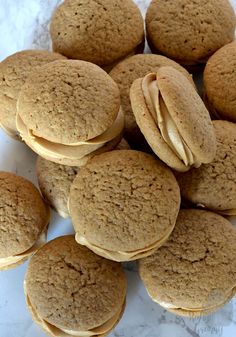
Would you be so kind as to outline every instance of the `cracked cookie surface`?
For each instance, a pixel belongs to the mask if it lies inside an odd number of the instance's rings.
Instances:
[[[34,135],[48,140],[55,143],[70,144],[91,139],[105,132],[112,124],[117,116],[120,106],[120,101],[119,90],[116,84],[106,72],[94,64],[83,61],[67,60],[65,61],[56,61],[42,67],[29,76],[21,91],[18,102],[18,112],[21,118],[28,129],[32,130]]]
[[[232,291],[234,296],[236,283],[236,230],[230,222],[221,216],[208,211],[188,209],[190,210],[180,210],[174,230],[166,243],[151,256],[140,260],[139,265],[139,271],[142,279],[151,297],[161,304],[161,302],[171,304],[179,308],[193,309],[202,308],[202,309],[221,304],[222,300],[227,300]]]
[[[0,63],[0,112],[1,110],[0,120],[4,126],[12,130],[16,130],[15,117],[16,119],[16,105],[17,101],[21,88],[25,82],[30,73],[35,70],[39,67],[48,63],[61,59],[65,59],[65,57],[57,53],[53,53],[45,50],[27,50],[18,52],[8,57]]]
[[[93,328],[99,326],[110,319],[120,308],[123,304],[126,292],[126,281],[123,269],[120,264],[105,259],[93,253],[85,247],[77,244],[73,236],[63,236],[55,239],[49,242],[34,255],[30,262],[26,277],[26,288],[30,301],[38,314],[48,322],[54,325],[72,330],[80,330],[85,331]]]
[[[108,250],[129,252],[148,247],[152,244],[162,239],[170,229],[174,226],[179,208],[180,201],[179,188],[171,171],[162,163],[150,155],[141,152],[129,150],[114,151],[94,157],[86,166],[82,168],[74,181],[71,188],[69,202],[70,212],[76,232],[85,237],[90,243]]]
[[[39,192],[31,182],[14,174],[6,172],[0,172],[0,258],[12,256],[22,253],[32,247],[48,224],[49,218],[49,209],[45,204]]]
[[[95,63],[101,66],[109,65],[134,52],[136,48],[144,40],[144,28],[142,16],[136,4],[131,0],[67,0],[60,6],[56,10],[52,18],[50,29],[54,50],[73,59],[80,59]]]
[[[228,0],[172,0],[168,1],[168,6],[166,6],[166,0],[152,0],[147,12],[146,18],[147,38],[150,46],[153,51],[161,53],[183,64],[189,65],[199,63],[205,63],[207,59],[217,50],[226,44],[234,40],[235,25],[236,21],[234,11]]]

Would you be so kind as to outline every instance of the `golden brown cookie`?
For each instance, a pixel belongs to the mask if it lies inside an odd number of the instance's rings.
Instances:
[[[139,261],[139,269],[140,275],[151,298],[166,309],[178,315],[194,317],[208,314],[218,309],[231,299],[236,293],[236,231],[232,224],[221,216],[208,211],[188,209],[189,210],[180,210],[174,230],[166,243],[152,255]]]
[[[161,66],[171,66],[179,71],[188,78],[194,86],[194,83],[191,76],[185,69],[175,62],[165,57],[160,55],[144,54],[139,54],[128,58],[114,67],[110,73],[110,75],[118,85],[121,95],[121,104],[125,117],[125,132],[124,137],[129,141],[132,146],[137,148],[142,147],[145,140],[137,125],[132,109],[130,101],[130,89],[132,84],[136,79],[141,78],[150,73],[156,72]]]
[[[236,42],[233,42],[223,47],[214,54],[208,61],[204,71],[204,97],[206,104],[210,111],[213,117],[219,119],[225,119],[236,123],[236,71],[235,73],[236,65]]]
[[[193,169],[186,173],[176,175],[178,180],[183,198],[200,207],[206,208],[216,212],[228,215],[236,215],[236,124],[230,122],[218,120],[213,122],[217,140],[217,150],[215,158],[211,163],[204,165],[197,169]]]
[[[88,61],[104,67],[113,65],[121,59],[136,53],[136,50],[140,50],[140,45],[143,45],[144,37],[144,26],[142,16],[136,4],[131,0],[66,0],[55,11],[52,18],[50,29],[54,50],[70,58]]]
[[[33,184],[29,181],[12,173],[2,171],[0,174],[0,270],[7,269],[14,267],[23,262],[41,246],[45,243],[47,227],[49,222],[50,214],[49,208],[43,201],[39,192]]]
[[[64,61],[56,61],[52,63],[41,67],[29,76],[25,84],[22,88],[17,105],[17,127],[23,140],[37,153],[41,156],[54,162],[71,166],[79,166],[83,164],[83,160],[91,157],[92,155],[105,150],[114,148],[121,141],[124,124],[124,119],[120,104],[119,90],[116,84],[106,72],[94,64],[83,61],[68,60]]]
[[[184,65],[195,65],[205,63],[210,56],[217,50],[226,44],[232,42],[234,39],[236,18],[234,11],[228,0],[169,0],[167,5],[165,0],[152,0],[152,1],[147,11],[146,18],[147,39],[150,47],[154,53],[160,53],[169,57]]]
[[[34,255],[29,264],[25,279],[24,286],[27,305],[36,323],[48,334],[55,337],[88,336],[100,337],[105,336],[113,329],[120,319],[124,310],[127,284],[124,272],[120,264],[106,260],[90,251],[85,247],[78,245],[72,236],[63,236],[55,239],[49,242]]]
[[[179,188],[171,171],[163,164],[152,156],[141,152],[130,150],[108,152],[95,157],[82,168],[77,175],[71,187],[69,201],[69,210],[76,233],[76,240],[100,255],[116,261],[125,261],[134,260],[149,255],[156,249],[162,245],[171,233],[174,227],[180,204]]]
[[[16,105],[19,94],[21,89],[30,73],[35,70],[39,67],[45,64],[61,59],[65,59],[65,57],[59,54],[44,50],[25,50],[16,53],[8,57],[0,63],[0,125],[12,138],[20,139],[16,127]]]
[[[52,208],[54,208],[63,218],[69,217],[68,205],[68,201],[70,189],[71,185],[77,174],[79,170],[79,167],[72,167],[65,165],[61,165],[47,160],[41,157],[38,157],[37,162],[36,172],[40,189],[45,199]],[[117,150],[129,149],[128,143],[123,139],[116,147]]]
[[[171,67],[161,67],[154,73],[148,74],[144,78],[134,81],[130,93],[131,104],[137,123],[154,153],[169,166],[175,170],[184,172],[188,170],[192,167],[198,167],[203,163],[208,163],[212,161],[215,155],[216,147],[216,141],[213,126],[208,112],[204,104],[194,88],[186,77],[177,70]]]

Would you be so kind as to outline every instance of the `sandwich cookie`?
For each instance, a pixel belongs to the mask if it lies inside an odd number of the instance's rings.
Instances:
[[[175,170],[184,172],[188,170],[192,167],[198,167],[203,163],[208,163],[212,161],[215,155],[216,149],[216,141],[213,126],[208,112],[204,104],[194,88],[183,74],[171,67],[161,67],[157,72],[146,75],[145,77],[134,81],[130,91],[131,104],[137,123],[150,146],[156,155],[169,166]]]
[[[142,280],[151,298],[167,310],[177,315],[194,317],[206,315],[216,310],[232,299],[236,292],[236,231],[233,225],[227,220],[221,216],[208,211],[188,209],[189,210],[180,210],[174,230],[166,243],[152,255],[139,261],[139,272]]]
[[[141,78],[150,73],[154,73],[162,66],[171,66],[179,71],[188,78],[190,82],[194,85],[191,75],[181,66],[175,62],[163,56],[158,55],[146,54],[139,54],[128,58],[114,67],[110,73],[110,75],[118,85],[121,95],[121,104],[125,117],[125,131],[124,136],[134,148],[142,148],[146,142],[135,120],[130,101],[130,89],[132,84],[136,79]]]
[[[88,61],[96,64],[104,68],[110,69],[119,61],[138,52],[142,52],[144,47],[144,25],[141,13],[137,5],[131,0],[102,0],[98,1],[92,0],[66,0],[56,10],[53,15],[50,27],[50,31],[52,40],[53,50],[59,52],[71,59],[76,59]]]
[[[95,154],[112,149],[121,141],[124,124],[124,119],[120,104],[119,90],[116,84],[106,72],[94,64],[82,61],[67,60],[65,61],[57,61],[47,65],[43,66],[29,76],[25,84],[22,88],[18,101],[17,108],[17,128],[23,140],[38,154],[44,158],[60,164],[72,166],[78,166],[82,165]]]
[[[235,73],[236,65],[236,42],[233,42],[223,47],[214,54],[208,61],[204,71],[204,99],[207,106],[213,118],[218,119],[225,119],[236,123],[236,71]]]
[[[236,215],[236,124],[226,121],[213,121],[213,123],[217,140],[217,151],[214,160],[210,163],[202,166],[198,169],[193,169],[184,174],[177,174],[176,176],[180,187],[181,193],[184,199],[200,207],[206,208],[224,215]]]
[[[146,21],[147,39],[150,47],[153,53],[160,53],[186,66],[192,66],[192,69],[197,68],[197,65],[205,64],[210,56],[223,46],[234,40],[236,20],[234,10],[228,0],[197,0],[193,1],[187,0],[168,0],[168,7],[165,0],[152,0],[146,15]]]
[[[63,217],[65,218],[69,217],[68,204],[69,193],[71,185],[77,174],[79,170],[79,167],[72,167],[51,162],[39,156],[37,160],[36,170],[39,186],[43,196],[49,205]],[[128,143],[123,139],[115,148],[121,150],[124,149],[129,149]]]
[[[56,60],[65,59],[65,57],[59,54],[44,50],[25,50],[16,53],[8,57],[0,63],[0,125],[3,130],[10,136],[18,140],[20,139],[16,127],[16,110],[17,100],[21,89],[30,73],[35,70],[39,67],[45,64],[52,62]]]
[[[10,269],[22,263],[26,260],[46,242],[46,237],[47,227],[49,223],[50,215],[49,207],[44,203],[39,192],[33,184],[27,180],[12,173],[6,172],[0,172],[0,270]]]
[[[73,336],[84,337],[102,337],[107,335],[116,325],[122,316],[125,306],[125,302],[127,283],[124,272],[121,265],[112,261],[109,261],[96,255],[85,247],[78,245],[72,236],[63,236],[55,239],[49,242],[45,245],[34,255],[29,264],[24,283],[24,287],[27,305],[35,322],[49,335],[53,337],[69,337]]]
[[[171,171],[162,163],[150,155],[141,152],[130,150],[106,152],[95,157],[80,169],[70,189],[69,204],[69,210],[76,233],[76,242],[86,246],[97,254],[109,259],[117,261],[132,261],[151,254],[166,241],[174,227],[180,205],[180,195],[178,185]]]

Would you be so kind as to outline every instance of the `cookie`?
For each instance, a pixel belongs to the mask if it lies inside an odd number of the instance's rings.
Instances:
[[[149,255],[166,241],[174,227],[180,204],[179,188],[173,174],[166,166],[149,154],[131,150],[124,150],[105,153],[95,157],[80,169],[70,189],[69,204],[69,210],[75,230],[77,242],[86,246],[97,254],[115,261],[125,261],[134,260]]]
[[[91,62],[103,67],[110,67],[120,60],[135,53],[144,47],[144,27],[142,15],[137,6],[132,0],[67,0],[60,5],[56,10],[53,15],[50,27],[51,39],[52,37],[53,50],[61,53],[69,58],[83,60]]]
[[[140,79],[135,80],[131,87],[130,94],[131,103],[136,121],[141,131],[152,149],[157,156],[169,166],[175,170],[183,172],[188,170],[192,167],[198,167],[203,163],[208,163],[212,161],[215,155],[216,149],[216,141],[213,126],[208,112],[204,104],[194,88],[186,77],[177,70],[171,67],[160,67],[156,73],[151,73]]]
[[[235,89],[236,85],[236,42],[233,42],[223,47],[214,54],[208,61],[204,71],[204,99],[207,106],[213,117],[219,119],[225,119],[236,123],[236,93]]]
[[[139,261],[139,272],[142,280],[151,298],[167,310],[178,315],[194,317],[208,314],[218,309],[231,299],[236,293],[236,230],[230,222],[221,216],[208,211],[188,209],[189,210],[180,210],[174,230],[166,243],[152,255]]]
[[[69,193],[71,185],[77,174],[79,170],[79,167],[72,167],[64,165],[57,164],[50,161],[46,160],[41,157],[38,157],[36,170],[39,186],[43,196],[50,206],[56,210],[61,216],[65,218],[69,217],[68,204]],[[125,149],[129,149],[128,143],[123,139],[115,148],[119,150]]]
[[[125,117],[125,131],[124,136],[129,142],[133,147],[140,148],[142,147],[145,140],[137,125],[132,109],[130,101],[130,89],[132,84],[136,79],[141,78],[150,73],[156,72],[161,66],[171,66],[179,71],[188,78],[194,86],[194,83],[191,76],[185,69],[175,62],[163,56],[158,55],[146,54],[139,54],[128,58],[114,67],[110,73],[110,75],[118,85],[121,95],[121,104]]]
[[[39,192],[33,184],[27,180],[12,173],[2,171],[0,174],[0,270],[12,268],[22,263],[40,247],[46,242],[46,233],[50,215],[49,207],[45,205]]]
[[[0,63],[0,124],[4,131],[6,131],[8,135],[16,139],[20,139],[16,127],[16,106],[20,91],[30,73],[35,70],[39,67],[45,64],[52,62],[56,60],[65,59],[65,57],[59,54],[44,50],[25,50],[16,53],[8,57]]]
[[[228,0],[172,0],[168,1],[168,7],[165,0],[152,0],[146,15],[146,21],[147,39],[150,47],[154,53],[160,53],[175,60],[180,64],[192,66],[205,63],[209,57],[221,47],[234,40],[235,28],[235,14],[233,9]]]
[[[84,61],[70,60],[64,61],[56,61],[50,64],[43,66],[29,76],[20,93],[17,106],[17,127],[23,140],[37,153],[44,158],[60,164],[72,166],[79,166],[84,164],[93,154],[114,148],[121,141],[124,124],[124,119],[120,104],[119,90],[116,84],[105,71],[93,64]]]
[[[72,236],[63,236],[55,239],[49,242],[45,245],[34,255],[29,264],[25,279],[24,286],[27,305],[35,321],[45,332],[51,336],[63,337],[80,336],[97,336],[101,337],[105,336],[113,329],[120,319],[124,310],[127,284],[124,272],[120,264],[106,260],[90,251],[85,247],[78,245]]]
[[[226,121],[220,121],[213,121],[213,123],[217,140],[217,151],[214,160],[210,163],[202,166],[198,169],[193,169],[184,174],[177,174],[176,176],[181,189],[181,193],[184,199],[200,207],[206,208],[219,213],[227,215],[236,215],[236,124]]]

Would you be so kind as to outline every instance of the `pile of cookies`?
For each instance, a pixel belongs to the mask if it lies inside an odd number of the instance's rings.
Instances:
[[[213,312],[230,300],[236,293],[236,230],[226,216],[236,216],[236,45],[234,39],[236,20],[235,14],[228,0],[152,0],[146,15],[146,37],[153,54],[142,54],[145,42],[144,22],[140,11],[132,0],[65,0],[54,12],[50,26],[53,51],[31,50],[22,51],[8,57],[0,63],[0,125],[8,135],[26,144],[38,155],[36,171],[42,196],[34,185],[23,178],[7,172],[0,172],[0,270],[16,267],[31,256],[24,284],[26,302],[34,320],[50,337],[105,336],[117,325],[125,310],[127,283],[121,262],[138,260],[140,276],[151,298],[165,309],[178,315],[194,317]],[[75,235],[60,237],[45,243],[50,217],[49,205],[63,217],[70,217],[74,227]],[[203,70],[203,98],[198,93],[192,74]]]

